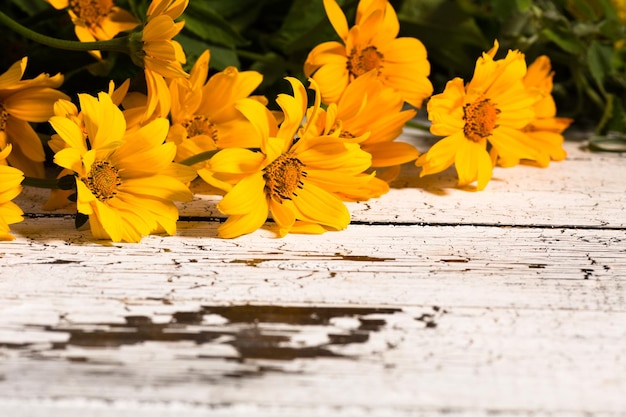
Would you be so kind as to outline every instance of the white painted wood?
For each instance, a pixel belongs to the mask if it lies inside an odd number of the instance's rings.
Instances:
[[[520,166],[509,168],[495,168],[493,178],[485,190],[477,193],[456,188],[456,173],[452,168],[440,174],[420,178],[418,168],[409,163],[404,166],[400,175],[392,184],[392,190],[380,198],[365,202],[349,204],[353,222],[390,222],[399,223],[519,225],[626,227],[626,203],[624,197],[626,190],[626,154],[590,152],[585,141],[571,140],[564,143],[569,157],[564,161],[551,163],[547,168]],[[216,190],[199,180],[193,183],[193,190],[197,193],[194,201],[180,205],[182,216],[224,218],[215,207],[221,197],[215,194]],[[47,193],[29,189],[20,201],[24,210],[30,213],[42,213],[41,207],[47,198]],[[427,150],[432,142],[431,138],[410,130],[400,139],[414,144],[421,150]]]
[[[18,239],[0,244],[0,408],[2,416],[296,416],[481,416],[489,414],[524,416],[622,416],[626,414],[626,239],[625,215],[626,161],[623,155],[588,153],[578,141],[567,142],[568,160],[543,169],[524,167],[499,170],[485,191],[475,193],[454,189],[452,172],[430,179],[417,179],[415,169],[407,166],[389,194],[371,202],[350,204],[354,220],[347,230],[318,236],[292,235],[278,240],[267,228],[231,241],[216,238],[216,197],[202,197],[182,207],[177,236],[150,236],[138,244],[104,244],[91,239],[88,231],[75,231],[72,217],[61,213],[38,215],[46,194],[29,191],[20,201],[27,212],[37,215],[11,227]]]

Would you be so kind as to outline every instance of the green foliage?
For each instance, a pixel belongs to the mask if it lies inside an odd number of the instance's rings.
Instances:
[[[540,55],[550,56],[555,73],[554,95],[561,115],[575,118],[577,125],[594,129],[599,138],[626,132],[624,113],[626,106],[626,29],[610,0],[391,0],[400,20],[402,35],[419,38],[427,48],[432,68],[431,75],[436,93],[441,91],[447,80],[459,76],[467,80],[471,77],[477,57],[492,46],[495,39],[500,42],[502,55],[508,49],[518,49],[525,53],[529,63]],[[318,43],[338,39],[325,14],[322,0],[191,0],[183,16],[185,28],[177,38],[187,53],[187,70],[205,49],[211,49],[211,69],[216,72],[232,64],[242,70],[254,69],[265,74],[259,93],[271,99],[285,88],[283,77],[290,74],[304,80],[302,69],[308,52]],[[85,54],[54,51],[25,41],[3,30],[2,68],[6,67],[26,53],[33,62],[33,72],[39,71],[69,73],[68,81],[72,86],[91,79],[90,85],[101,86],[95,79],[110,73],[115,80],[138,73],[129,60],[112,58],[112,63],[104,66]],[[65,12],[55,10],[42,0],[0,0],[1,9],[41,33],[74,40],[73,27]],[[144,14],[148,0],[118,0],[117,5]],[[352,25],[358,0],[338,1]]]

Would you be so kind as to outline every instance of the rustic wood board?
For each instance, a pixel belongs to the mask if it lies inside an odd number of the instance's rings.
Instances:
[[[527,167],[500,170],[484,192],[475,193],[454,189],[454,174],[448,171],[435,178],[418,179],[414,168],[406,166],[389,194],[371,202],[350,204],[354,223],[345,231],[318,236],[292,235],[278,240],[268,228],[234,240],[216,239],[216,228],[223,217],[215,209],[216,196],[202,196],[180,208],[182,217],[176,237],[150,236],[138,244],[105,244],[93,241],[87,231],[74,231],[70,212],[43,213],[39,208],[46,195],[30,191],[21,199],[28,219],[12,227],[18,239],[0,244],[0,411],[6,416],[338,416],[481,415],[626,416],[626,200],[625,155],[589,153],[579,141],[566,142],[569,158],[546,169]],[[425,138],[408,135],[404,139],[425,143]]]

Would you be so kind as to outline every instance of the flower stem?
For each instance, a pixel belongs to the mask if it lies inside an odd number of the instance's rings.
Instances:
[[[200,153],[186,159],[180,162],[179,163],[183,165],[190,166],[192,166],[198,163],[208,160],[220,150],[217,149]]]
[[[421,130],[428,132],[430,131],[429,127],[419,123],[413,121],[409,121],[407,122],[406,122],[405,126]]]
[[[16,22],[4,13],[0,11],[0,24],[5,26],[11,29],[17,33],[33,41],[56,48],[77,51],[90,51],[94,50],[123,52],[129,54],[128,37],[123,37],[104,41],[86,42],[59,39],[40,34]]]
[[[24,178],[21,184],[27,186],[38,188],[51,189],[60,189],[58,179],[48,179],[29,177],[24,177]]]

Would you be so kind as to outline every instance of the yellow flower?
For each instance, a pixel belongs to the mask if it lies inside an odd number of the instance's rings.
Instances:
[[[14,236],[10,234],[10,230],[9,225],[23,221],[23,212],[12,200],[19,195],[22,189],[21,183],[24,178],[24,174],[19,169],[0,164],[0,240],[13,240]],[[11,145],[7,145],[0,153],[0,161],[4,161],[11,152]]]
[[[342,41],[323,42],[311,50],[304,65],[304,75],[313,77],[320,87],[323,102],[327,104],[338,101],[348,85],[357,78],[374,69],[378,77],[384,85],[392,88],[400,93],[404,101],[419,108],[424,100],[432,94],[433,88],[427,77],[430,73],[430,68],[425,47],[418,39],[406,37],[398,38],[399,24],[395,11],[387,0],[361,0],[358,5],[356,22],[352,28],[348,28],[348,24],[345,16],[335,0],[324,0],[324,5],[330,22]]]
[[[477,181],[477,189],[483,189],[491,179],[493,162],[487,149],[489,143],[495,154],[545,163],[546,156],[529,143],[529,138],[523,130],[535,117],[534,106],[538,99],[537,94],[527,89],[523,82],[526,71],[524,55],[518,51],[509,51],[505,58],[500,60],[493,60],[499,44],[496,41],[494,47],[477,60],[475,71],[472,79],[466,86],[459,77],[448,82],[443,93],[431,97],[428,104],[429,119],[432,121],[431,132],[436,135],[445,137],[434,145],[415,162],[422,167],[421,176],[440,172],[454,164],[459,178],[459,186],[465,186]]]
[[[168,15],[174,20],[181,16],[188,5],[190,0],[153,0],[149,6],[147,13],[148,20],[160,15]]]
[[[178,214],[174,201],[189,201],[193,195],[181,180],[185,168],[172,163],[176,150],[173,144],[163,143],[170,123],[164,119],[157,119],[132,132],[126,132],[126,123],[122,113],[107,93],[99,93],[97,98],[84,94],[78,95],[84,123],[84,130],[73,119],[63,116],[55,116],[50,119],[51,124],[58,134],[69,146],[57,152],[54,158],[55,163],[74,172],[76,179],[78,212],[88,215],[92,233],[96,238],[117,241],[138,242],[142,237],[152,233],[165,232],[170,235],[175,233]]]
[[[139,23],[135,17],[129,12],[115,5],[113,0],[45,0],[58,10],[67,9],[75,28],[76,35],[81,42],[88,42],[112,39],[121,32],[129,31],[136,27]],[[102,58],[100,51],[89,51],[98,58]]]
[[[550,59],[546,56],[540,56],[529,66],[524,81],[525,86],[532,92],[538,94],[540,98],[534,105],[535,118],[523,129],[529,139],[527,145],[532,146],[540,153],[546,155],[539,161],[541,166],[546,166],[550,160],[560,161],[565,159],[566,153],[563,147],[564,138],[562,132],[572,123],[573,119],[560,117],[556,117],[557,110],[552,94],[553,85],[552,81],[554,73],[551,69]],[[509,166],[519,163],[519,159],[509,155],[499,154],[498,165]]]
[[[37,177],[44,177],[43,161],[45,160],[45,154],[40,138],[28,122],[46,122],[53,114],[53,104],[60,99],[69,99],[66,95],[55,89],[63,83],[63,77],[60,73],[52,77],[46,74],[41,74],[34,79],[22,80],[27,63],[27,58],[25,57],[15,63],[4,73],[0,77],[0,149],[4,149],[9,144],[13,144],[13,149],[7,158],[8,163],[24,172],[26,176]]]
[[[141,33],[141,50],[140,54],[144,70],[147,88],[147,102],[144,117],[145,122],[155,117],[167,117],[171,107],[171,100],[166,79],[185,78],[189,76],[181,67],[186,61],[186,56],[180,43],[172,39],[184,28],[184,21],[174,22],[188,5],[188,0],[152,0],[147,13],[147,21]]]
[[[347,142],[358,143],[362,149],[372,155],[372,167],[391,167],[415,160],[419,156],[419,152],[409,143],[393,141],[402,133],[405,123],[416,115],[416,110],[403,110],[403,101],[400,95],[390,87],[386,87],[376,76],[375,71],[370,71],[351,83],[337,103],[331,103],[325,111],[318,112],[318,118],[315,122],[318,126],[315,131],[320,134],[331,135],[337,129],[339,138]],[[310,134],[315,130],[309,129]]]
[[[54,115],[67,118],[74,122],[80,128],[83,133],[84,137],[88,137],[84,123],[83,114],[74,103],[66,100],[59,100],[54,105]],[[52,189],[49,197],[42,207],[43,210],[50,211],[74,205],[69,198],[76,190]],[[113,81],[109,81],[109,89],[108,93],[111,97],[112,102],[116,105],[120,104],[126,93],[130,84],[128,79],[116,89]],[[48,144],[51,150],[55,153],[69,146],[59,134],[52,134]],[[65,168],[57,175],[57,180],[68,175],[73,175],[73,171]],[[127,121],[127,131],[129,127]]]
[[[203,152],[231,147],[252,148],[260,148],[260,142],[252,124],[234,107],[237,100],[251,100],[250,95],[262,82],[262,75],[255,71],[239,72],[235,67],[229,67],[208,79],[210,53],[207,49],[198,59],[191,70],[189,81],[175,78],[170,84],[170,91],[172,99],[171,116],[172,124],[167,140],[177,144],[177,162]]]
[[[357,144],[345,144],[333,137],[323,136],[311,137],[299,129],[307,108],[306,89],[297,79],[287,78],[294,90],[294,96],[282,94],[276,99],[284,113],[284,119],[279,128],[271,113],[261,104],[253,100],[239,102],[238,107],[254,125],[261,138],[261,152],[239,148],[228,148],[220,151],[209,161],[208,168],[204,170],[208,180],[227,180],[214,183],[229,191],[218,204],[218,209],[229,216],[228,220],[217,229],[220,237],[231,238],[253,232],[263,225],[270,212],[278,227],[278,233],[282,236],[290,232],[307,233],[322,233],[328,230],[341,230],[349,225],[350,215],[338,193],[369,186],[372,176],[361,173],[370,166],[370,155],[360,149]],[[294,140],[295,135],[300,131],[301,138]]]

